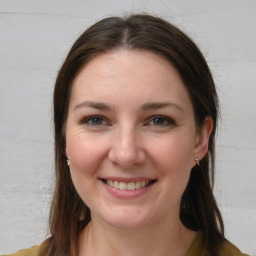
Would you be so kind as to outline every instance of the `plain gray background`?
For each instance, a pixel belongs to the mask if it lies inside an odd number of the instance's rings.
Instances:
[[[0,200],[0,253],[8,253],[40,243],[47,235],[48,208],[53,188],[53,142],[52,133],[51,98],[55,77],[64,58],[75,39],[90,25],[97,20],[112,15],[122,15],[127,13],[143,11],[159,15],[177,25],[192,37],[202,50],[212,70],[220,96],[222,117],[217,142],[217,171],[215,193],[220,205],[226,225],[226,237],[246,252],[256,256],[256,169],[255,165],[256,157],[256,33],[256,1],[219,0],[215,1],[205,0],[129,0],[86,0],[40,0],[0,0]]]

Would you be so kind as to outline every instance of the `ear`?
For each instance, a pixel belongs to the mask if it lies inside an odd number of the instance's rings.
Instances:
[[[200,130],[199,130],[197,135],[195,148],[194,153],[194,158],[198,158],[199,160],[200,161],[206,154],[208,150],[209,137],[210,137],[213,127],[213,121],[211,117],[212,116],[207,116],[204,121],[204,123]],[[195,161],[193,164],[194,167],[195,163]]]
[[[69,156],[67,145],[65,149],[66,155],[67,156]]]

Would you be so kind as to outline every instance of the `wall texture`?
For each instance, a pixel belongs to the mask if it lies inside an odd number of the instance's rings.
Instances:
[[[0,253],[7,253],[39,243],[47,236],[47,220],[49,203],[53,186],[53,144],[52,135],[51,96],[57,71],[72,43],[82,31],[96,20],[111,15],[121,15],[127,13],[144,11],[157,14],[176,24],[193,38],[201,48],[206,57],[213,72],[221,102],[222,120],[220,124],[217,147],[217,171],[215,192],[225,219],[227,237],[245,252],[256,255],[256,169],[255,165],[256,155],[256,32],[256,1],[240,0],[213,1],[207,0],[138,0],[86,0],[57,0],[53,1],[47,0],[0,0],[0,200]]]

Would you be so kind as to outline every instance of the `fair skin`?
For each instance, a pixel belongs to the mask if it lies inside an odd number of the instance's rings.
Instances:
[[[74,81],[72,89],[66,126],[66,154],[71,158],[70,171],[74,185],[81,198],[91,210],[91,222],[81,233],[79,239],[79,255],[111,255],[133,256],[152,255],[156,256],[165,255],[185,255],[189,248],[196,234],[183,226],[179,219],[180,199],[188,181],[191,169],[195,164],[194,158],[202,159],[207,151],[208,141],[212,126],[211,118],[206,118],[204,126],[200,130],[196,128],[191,100],[176,69],[164,58],[148,51],[128,50],[120,49],[101,54],[89,62],[80,72]]]

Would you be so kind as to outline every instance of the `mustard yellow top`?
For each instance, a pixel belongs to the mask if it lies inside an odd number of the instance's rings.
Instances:
[[[31,247],[30,249],[24,249],[12,254],[6,255],[0,255],[3,256],[44,256],[49,246],[49,240],[45,240],[41,245]],[[223,244],[218,255],[219,256],[249,256],[249,255],[241,253],[241,252],[236,246],[231,243],[227,241],[223,243]],[[202,237],[199,231],[198,233],[190,248],[186,254],[185,256],[204,256],[204,252],[202,250]]]

